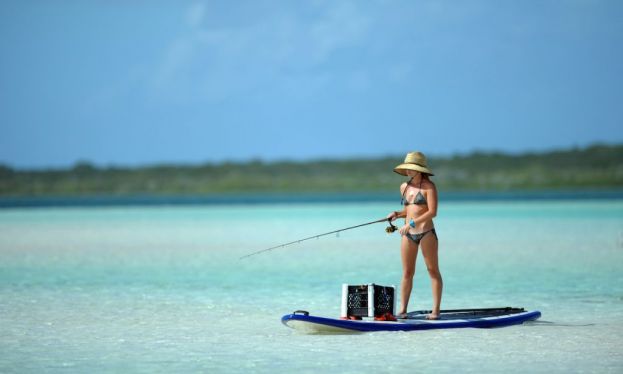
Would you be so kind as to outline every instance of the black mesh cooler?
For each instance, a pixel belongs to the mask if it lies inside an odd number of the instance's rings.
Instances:
[[[368,285],[362,285],[360,286],[348,286],[347,305],[347,316],[368,316],[368,311],[369,307],[368,300]]]
[[[390,287],[375,285],[373,285],[374,289],[374,316],[378,316],[382,315],[386,313],[394,314],[394,287]]]
[[[395,296],[395,287],[370,284],[368,285],[343,285],[342,306],[342,317],[354,316],[359,317],[373,317],[380,316],[386,313],[394,314]]]

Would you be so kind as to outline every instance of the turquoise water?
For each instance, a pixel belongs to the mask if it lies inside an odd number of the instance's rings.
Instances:
[[[623,360],[623,199],[592,201],[560,201],[442,202],[436,224],[440,240],[440,262],[445,284],[443,308],[518,306],[542,311],[542,322],[491,330],[469,329],[351,335],[302,335],[280,324],[280,316],[301,308],[318,315],[339,316],[341,283],[400,284],[399,235],[385,235],[383,224],[372,225],[275,250],[240,261],[239,256],[288,241],[384,217],[395,205],[386,203],[234,205],[1,209],[0,214],[0,372],[304,372],[358,373],[433,371],[622,372]],[[430,285],[420,256],[410,310],[430,308]]]

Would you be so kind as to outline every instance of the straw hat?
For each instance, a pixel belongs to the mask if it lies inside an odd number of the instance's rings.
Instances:
[[[427,166],[427,161],[425,156],[420,152],[411,152],[406,155],[404,162],[394,168],[394,172],[406,176],[406,170],[412,170],[427,174],[432,176],[434,175],[431,171]]]

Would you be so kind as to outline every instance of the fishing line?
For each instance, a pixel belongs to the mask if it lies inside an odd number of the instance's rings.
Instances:
[[[328,235],[334,234],[339,235],[339,231],[340,232],[364,226],[387,221],[391,225],[386,228],[386,233],[391,233],[397,230],[397,227],[392,224],[390,219],[386,218],[378,220],[340,229],[325,233],[315,235],[305,238],[296,240],[278,245],[268,248],[257,251],[243,256],[239,258],[239,260],[259,254],[265,252],[278,248],[286,247],[293,244],[297,244],[304,241]]]

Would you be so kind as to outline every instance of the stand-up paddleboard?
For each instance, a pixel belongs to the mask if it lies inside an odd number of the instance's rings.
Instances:
[[[501,308],[442,310],[438,320],[427,320],[426,317],[431,311],[417,311],[408,313],[406,318],[395,321],[379,321],[368,317],[361,320],[339,319],[313,316],[304,311],[297,311],[282,317],[282,323],[289,327],[307,333],[334,333],[388,331],[405,331],[454,328],[493,328],[514,325],[538,319],[542,314],[538,311],[527,311],[522,308],[505,307]]]

